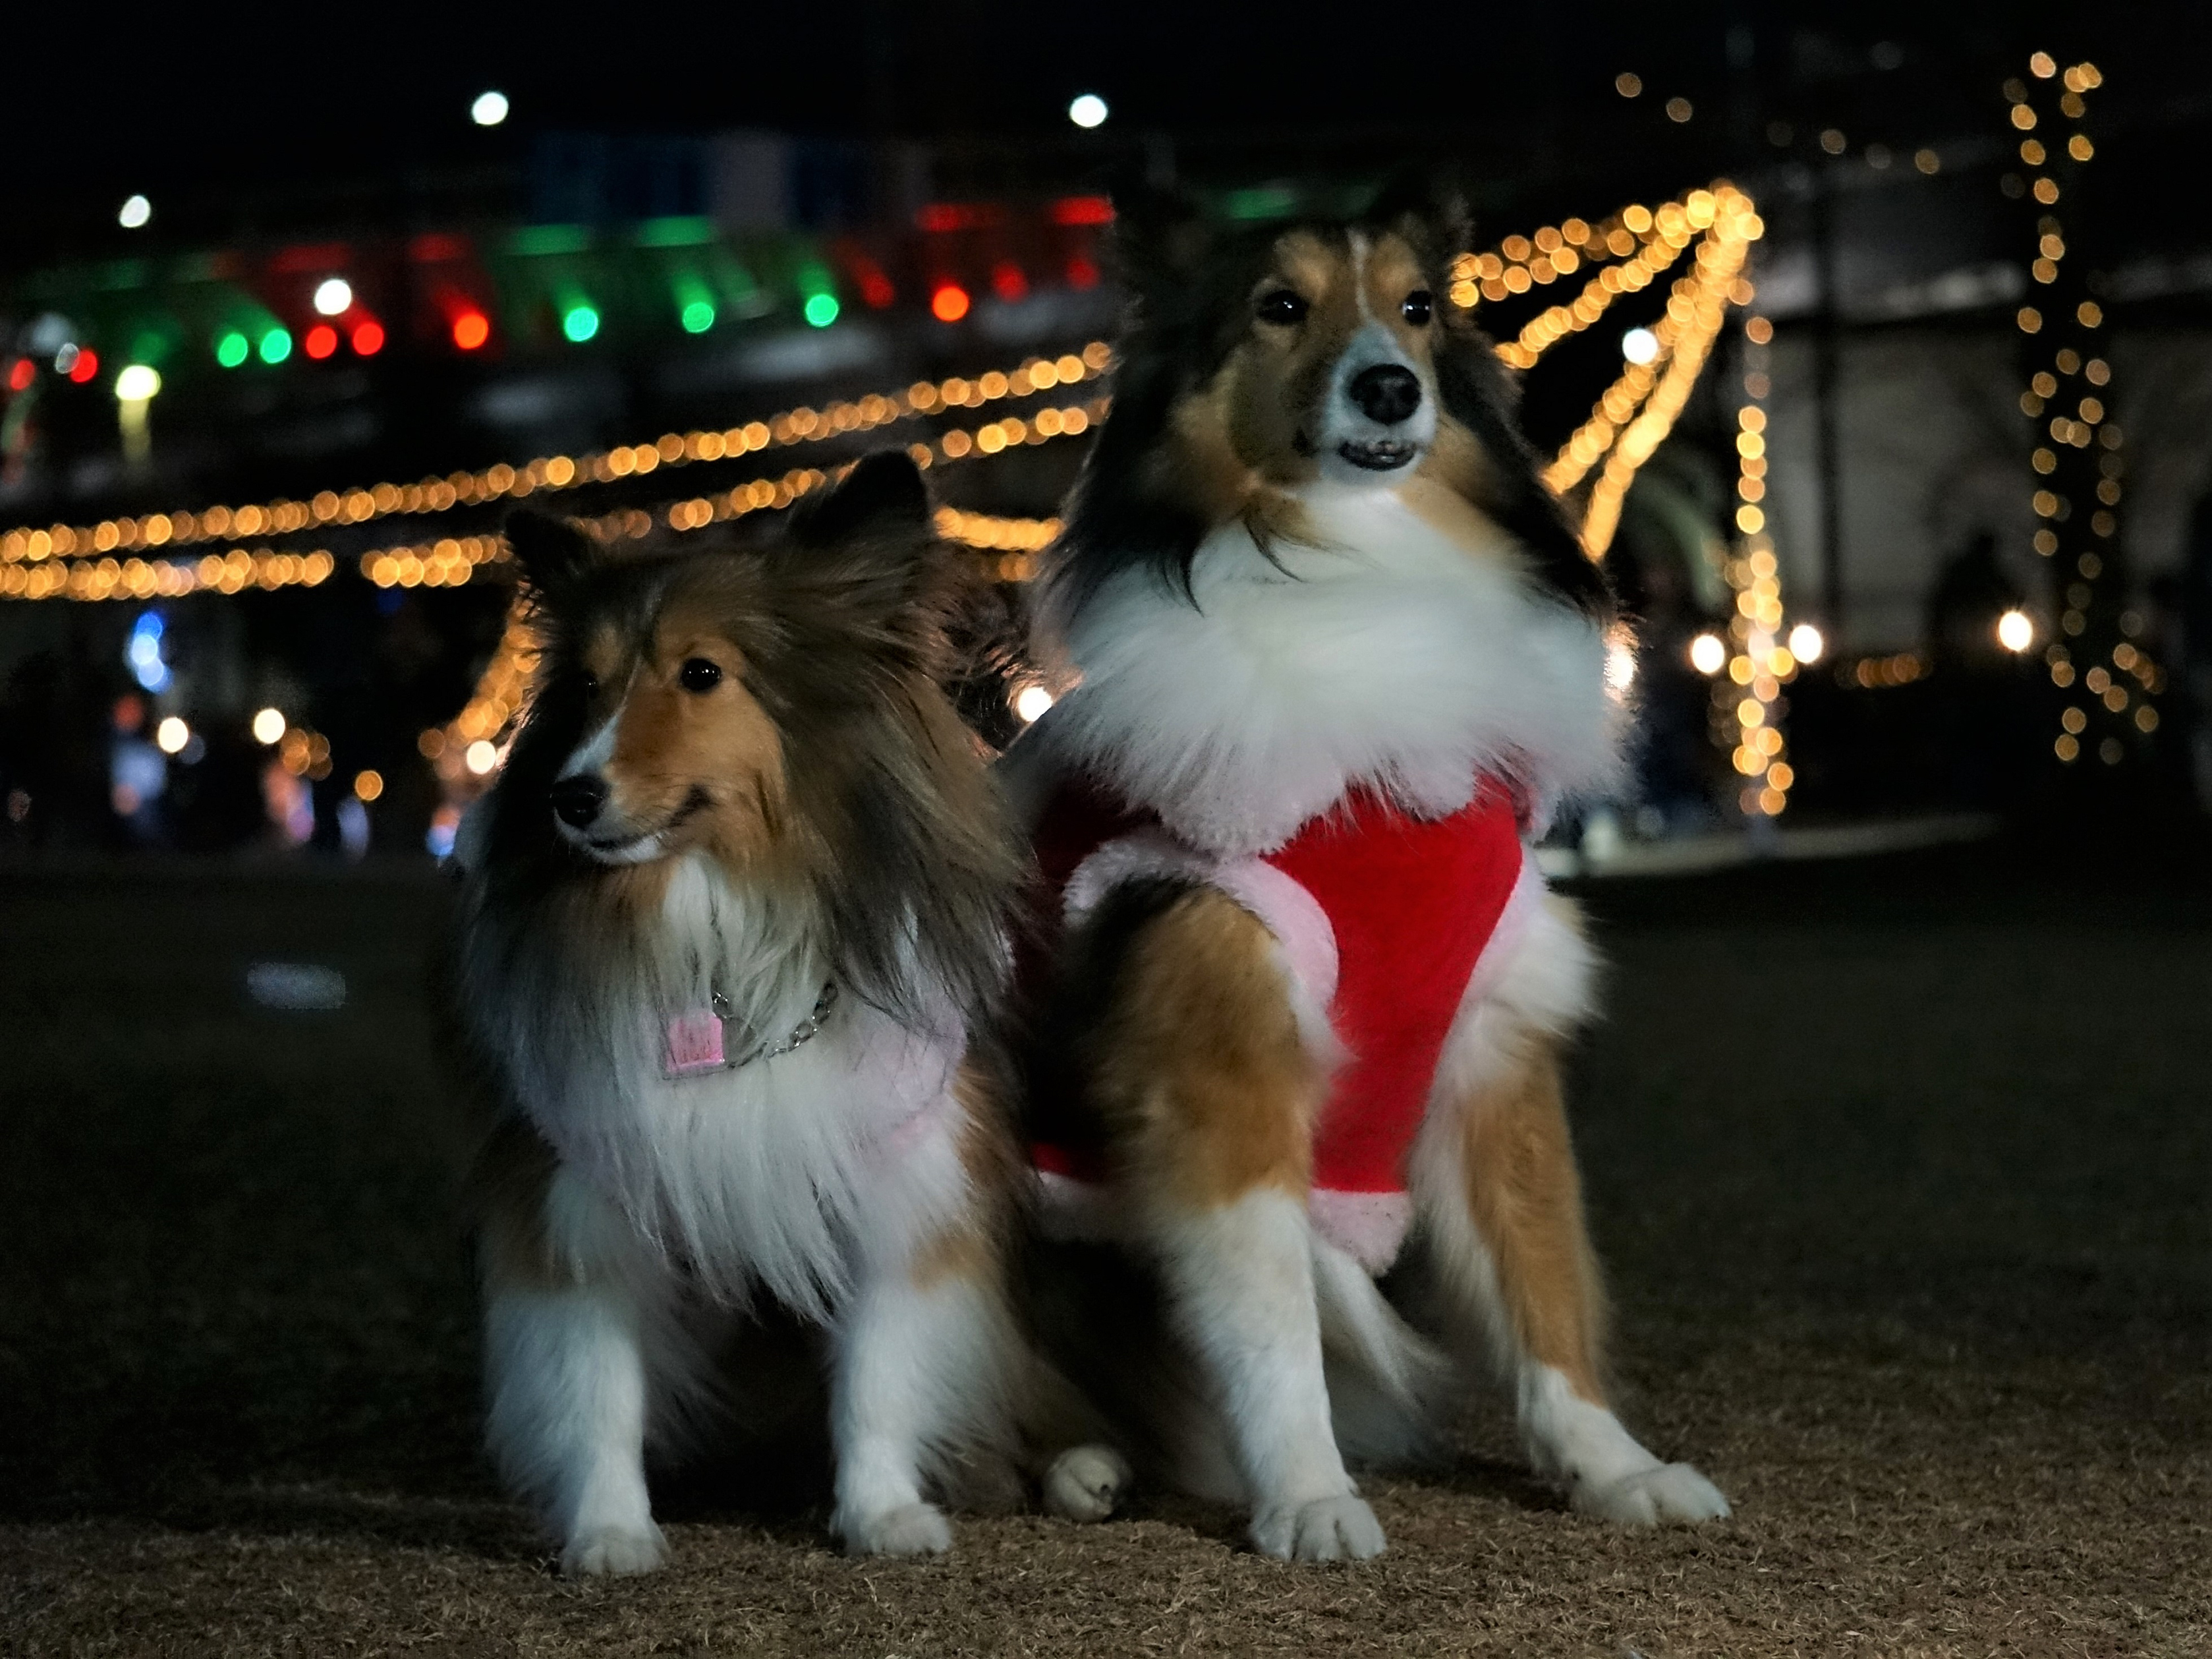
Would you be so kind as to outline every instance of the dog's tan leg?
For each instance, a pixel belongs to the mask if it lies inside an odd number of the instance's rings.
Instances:
[[[1312,1118],[1322,1097],[1326,1076],[1303,1037],[1288,975],[1271,936],[1249,913],[1220,894],[1200,890],[1177,896],[1132,938],[1085,1054],[1093,1097],[1106,1118],[1138,1211],[1137,1221],[1163,1274],[1172,1317],[1225,1417],[1232,1455],[1253,1502],[1252,1539],[1260,1551],[1280,1558],[1367,1558],[1383,1549],[1382,1531],[1347,1476],[1330,1424],[1307,1211]]]
[[[1556,1044],[1492,1010],[1497,1051],[1487,1077],[1440,1109],[1415,1157],[1418,1197],[1462,1347],[1483,1348],[1515,1389],[1522,1436],[1539,1469],[1565,1484],[1577,1509],[1617,1521],[1645,1523],[1711,1519],[1729,1513],[1723,1496],[1689,1465],[1665,1465],[1636,1442],[1607,1406],[1601,1379],[1602,1296],[1565,1113]]]
[[[653,1278],[626,1221],[584,1183],[562,1169],[551,1149],[526,1125],[510,1119],[495,1131],[479,1160],[472,1184],[483,1306],[489,1449],[509,1484],[534,1501],[562,1546],[562,1571],[573,1575],[635,1573],[656,1567],[665,1558],[665,1541],[651,1514],[642,1461],[651,1405],[648,1357]]]

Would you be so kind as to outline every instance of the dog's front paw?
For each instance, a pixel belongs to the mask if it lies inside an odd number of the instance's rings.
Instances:
[[[1573,1491],[1571,1502],[1576,1511],[1623,1524],[1645,1526],[1671,1523],[1692,1523],[1729,1517],[1732,1510],[1723,1495],[1694,1467],[1686,1463],[1661,1464],[1601,1485],[1581,1483]]]
[[[1084,1522],[1103,1521],[1113,1514],[1121,1493],[1132,1478],[1132,1467],[1118,1451],[1102,1444],[1087,1444],[1069,1449],[1054,1459],[1043,1480],[1043,1501],[1048,1512],[1073,1521]]]
[[[659,1528],[648,1522],[642,1527],[604,1526],[580,1532],[568,1541],[560,1559],[563,1575],[573,1577],[639,1574],[658,1569],[666,1559],[666,1546]]]
[[[857,1556],[913,1556],[945,1553],[951,1545],[950,1524],[939,1509],[927,1503],[916,1503],[838,1522],[847,1552]]]
[[[1364,1560],[1381,1554],[1386,1547],[1384,1535],[1368,1503],[1350,1494],[1263,1510],[1255,1513],[1251,1530],[1253,1542],[1261,1553],[1277,1558],[1306,1561]]]

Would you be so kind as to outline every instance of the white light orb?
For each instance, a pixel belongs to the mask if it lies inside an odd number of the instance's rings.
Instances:
[[[118,223],[124,228],[134,229],[144,227],[151,218],[151,206],[149,199],[143,194],[133,194],[126,199],[118,210]]]
[[[118,400],[125,402],[144,402],[160,393],[162,382],[159,373],[148,365],[133,363],[126,366],[118,373],[114,386],[114,393]]]
[[[1996,621],[1996,631],[1997,640],[2005,650],[2016,654],[2027,651],[2033,643],[2035,631],[2033,621],[2024,612],[2015,607],[2006,610]]]
[[[1810,664],[1819,661],[1826,649],[1826,642],[1820,630],[1808,623],[1800,623],[1791,629],[1788,637],[1788,647],[1799,663]]]
[[[282,711],[272,706],[263,708],[256,713],[252,723],[252,733],[255,739],[264,746],[274,746],[281,741],[289,723]]]
[[[507,95],[498,90],[487,90],[474,100],[471,107],[471,118],[477,125],[486,127],[495,126],[503,122],[509,113],[510,105]]]
[[[1696,672],[1710,676],[1718,674],[1725,665],[1728,654],[1726,645],[1719,637],[1710,632],[1698,634],[1690,643],[1689,660]]]
[[[1108,118],[1109,109],[1105,101],[1096,94],[1085,93],[1074,98],[1067,107],[1067,117],[1073,125],[1086,130],[1095,129],[1103,125]]]
[[[471,743],[465,753],[465,765],[471,774],[481,776],[489,773],[497,765],[498,752],[490,741],[480,739]]]
[[[1021,688],[1013,699],[1014,712],[1025,723],[1033,723],[1052,707],[1055,699],[1051,692],[1041,685],[1032,684]]]
[[[313,302],[315,309],[319,314],[328,317],[340,316],[352,306],[354,296],[350,285],[343,278],[334,277],[325,279],[313,291]]]
[[[156,746],[165,753],[173,755],[184,750],[191,740],[191,734],[186,722],[179,717],[172,716],[164,718],[158,725],[155,735]]]
[[[1620,348],[1624,358],[1630,363],[1642,365],[1650,363],[1658,355],[1659,343],[1656,335],[1651,330],[1639,326],[1626,331],[1622,337]]]

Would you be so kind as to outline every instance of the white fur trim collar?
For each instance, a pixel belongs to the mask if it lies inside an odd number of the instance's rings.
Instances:
[[[1208,851],[1238,853],[1272,851],[1355,784],[1367,784],[1426,816],[1464,807],[1480,773],[1515,778],[1543,807],[1602,784],[1613,769],[1619,709],[1604,688],[1604,640],[1591,621],[1536,591],[1510,539],[1493,528],[1494,545],[1469,548],[1429,524],[1389,490],[1316,491],[1306,503],[1322,546],[1279,545],[1271,563],[1242,523],[1218,529],[1200,546],[1192,571],[1196,608],[1150,575],[1131,573],[1098,594],[1066,631],[1065,648],[1082,680],[1013,752],[1013,772],[1085,773],[1157,814],[1172,833]]]

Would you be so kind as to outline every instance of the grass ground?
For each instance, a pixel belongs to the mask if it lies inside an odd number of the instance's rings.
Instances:
[[[1578,1064],[1577,1124],[1596,1226],[1616,1294],[1624,1414],[1661,1451],[1696,1461],[1734,1497],[1737,1519],[1702,1531],[1630,1534],[1576,1518],[1518,1471],[1502,1418],[1480,1413],[1453,1467],[1369,1485],[1392,1549],[1361,1569],[1286,1568],[1241,1550],[1233,1516],[1158,1499],[1090,1530],[1029,1517],[965,1522],[948,1561],[856,1565],[827,1549],[818,1511],[745,1509],[741,1493],[692,1489],[672,1512],[673,1567],[647,1581],[568,1585],[478,1458],[471,1301],[452,1203],[464,1131],[431,1055],[420,985],[445,897],[427,878],[85,869],[0,873],[0,1653],[855,1654],[2177,1654],[2212,1650],[2212,1104],[2205,1082],[2212,968],[2212,863],[2201,843],[2146,860],[2082,859],[1986,845],[1887,861],[1602,886],[1591,899],[1614,967],[1610,1016]],[[263,957],[335,964],[355,990],[343,1013],[273,1015],[244,1001],[242,967]]]

